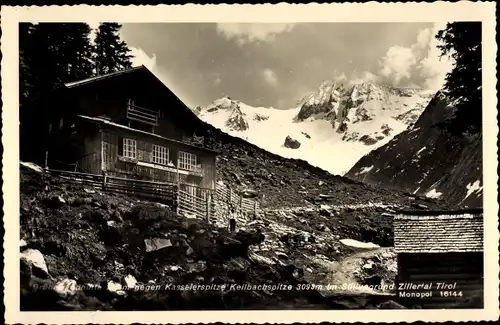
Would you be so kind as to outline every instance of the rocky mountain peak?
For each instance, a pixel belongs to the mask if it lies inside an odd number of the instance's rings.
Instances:
[[[230,117],[229,117],[226,122],[226,126],[230,129],[229,130],[239,131],[243,131],[249,129],[249,125],[246,119],[246,114],[244,114],[240,108],[240,106],[234,102],[233,101],[230,107],[231,111],[231,113]]]
[[[274,153],[287,157],[300,158],[326,169],[335,174],[344,174],[365,154],[385,144],[395,136],[414,124],[432,97],[428,93],[417,89],[395,88],[390,86],[366,82],[354,84],[346,82],[337,82],[333,80],[324,80],[316,91],[303,97],[295,108],[281,110],[265,107],[254,107],[230,98],[226,96],[216,100],[200,112],[199,117],[204,121],[232,135],[248,141]],[[341,161],[327,162],[321,152],[338,150],[346,153]],[[300,142],[300,148],[293,149],[282,144],[287,135]]]

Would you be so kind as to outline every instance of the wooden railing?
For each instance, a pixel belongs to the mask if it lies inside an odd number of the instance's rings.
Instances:
[[[51,175],[58,176],[74,183],[80,184],[116,194],[123,194],[133,196],[144,199],[152,200],[164,203],[169,205],[176,210],[178,189],[176,185],[165,183],[149,181],[130,179],[112,176],[83,173],[59,170],[47,169],[47,170]]]
[[[139,106],[133,105],[128,104],[127,107],[127,115],[126,115],[128,119],[134,120],[149,124],[154,126],[158,126],[158,121],[159,113],[156,111],[145,108]]]
[[[203,170],[201,166],[202,165],[197,165],[190,169],[187,170],[190,175],[201,176],[203,175]]]
[[[59,170],[47,169],[46,171],[52,175],[60,177],[74,183],[80,184],[116,194],[122,194],[159,202],[169,205],[172,209],[182,215],[203,218],[209,221],[215,218],[223,222],[228,220],[232,214],[232,210],[235,210],[239,224],[245,223],[256,217],[260,210],[259,202],[255,199],[245,198],[239,195],[229,187],[223,184],[218,183],[215,190],[207,189],[192,185],[186,184],[177,184],[131,179],[113,176],[92,174]]]

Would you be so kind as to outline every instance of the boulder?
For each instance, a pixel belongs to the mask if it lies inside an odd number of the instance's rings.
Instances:
[[[129,274],[123,279],[123,283],[127,288],[131,289],[135,287],[137,283],[137,281],[135,277]]]
[[[326,227],[325,224],[321,223],[322,224],[318,224],[316,228],[320,231],[324,231]]]
[[[77,284],[76,280],[72,279],[65,278],[57,283],[54,287],[53,289],[60,297],[64,298],[75,295],[77,291]]]
[[[159,238],[153,238],[151,239],[144,239],[144,241],[146,252],[150,252],[173,246],[170,240],[171,239]]]
[[[285,139],[284,146],[288,148],[295,149],[296,149],[300,148],[301,144],[299,141],[294,139],[289,136],[288,135]]]
[[[321,205],[319,209],[319,214],[323,216],[331,216],[331,210],[328,206],[322,205]]]
[[[361,267],[364,269],[367,269],[368,270],[373,268],[374,264],[371,262],[369,262],[365,264]]]
[[[242,197],[247,198],[255,198],[259,195],[257,191],[252,189],[245,189],[241,191],[241,193]]]
[[[378,140],[368,135],[364,135],[358,139],[365,145],[372,145],[378,142]]]
[[[249,255],[250,261],[251,259],[254,263],[263,264],[272,265],[276,264],[272,259],[259,255],[255,253],[250,253]]]
[[[340,123],[338,127],[336,132],[338,133],[342,133],[346,131],[347,131],[348,127],[346,123],[347,122],[343,122],[341,123]]]
[[[36,272],[42,277],[47,277],[49,274],[47,266],[43,255],[39,250],[33,249],[26,249],[20,253],[20,258],[26,262],[28,264],[32,266],[34,272]]]
[[[391,131],[393,131],[393,129],[387,124],[383,124],[381,128],[383,134],[387,136],[390,135]]]
[[[107,286],[108,291],[119,296],[122,296],[126,294],[121,284],[117,282],[112,281],[108,281]]]

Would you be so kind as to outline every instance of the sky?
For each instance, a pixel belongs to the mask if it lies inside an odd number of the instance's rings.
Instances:
[[[317,89],[324,80],[342,80],[349,83],[368,82],[382,83],[400,87],[418,87],[437,90],[442,86],[446,73],[452,68],[452,62],[446,58],[441,59],[435,35],[446,23],[303,23],[299,24],[243,23],[131,23],[122,25],[121,38],[126,41],[134,56],[133,65],[143,64],[150,69],[189,106],[205,106],[225,95],[253,106],[272,107],[282,109],[293,108],[303,96]]]

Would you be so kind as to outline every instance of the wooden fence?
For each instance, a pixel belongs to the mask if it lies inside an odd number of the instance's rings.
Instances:
[[[178,213],[185,215],[192,215],[198,217],[205,218],[209,221],[215,214],[215,208],[214,191],[209,189],[202,188],[197,186],[186,184],[179,184],[178,203]]]
[[[138,198],[152,200],[166,204],[179,213],[188,216],[192,216],[200,218],[205,218],[209,221],[214,218],[221,222],[226,222],[232,214],[232,209],[236,214],[236,218],[239,224],[243,224],[255,218],[260,211],[260,207],[258,201],[254,199],[245,198],[239,195],[229,187],[222,183],[218,183],[215,190],[207,189],[187,184],[177,184],[130,179],[112,176],[83,173],[69,171],[46,169],[51,174],[66,179],[74,183],[80,184],[113,193],[134,196]]]
[[[236,219],[239,224],[243,224],[257,217],[260,210],[259,202],[255,199],[245,198],[238,194],[230,187],[222,183],[217,183],[216,188],[215,217],[222,221],[226,221],[231,214],[231,210],[234,209],[236,213]]]
[[[80,184],[97,189],[117,194],[121,194],[134,196],[138,198],[152,200],[169,205],[175,209],[178,201],[177,198],[178,191],[177,186],[167,183],[130,179],[112,176],[83,173],[59,170],[48,169],[47,171],[51,174],[68,180],[74,183]]]

